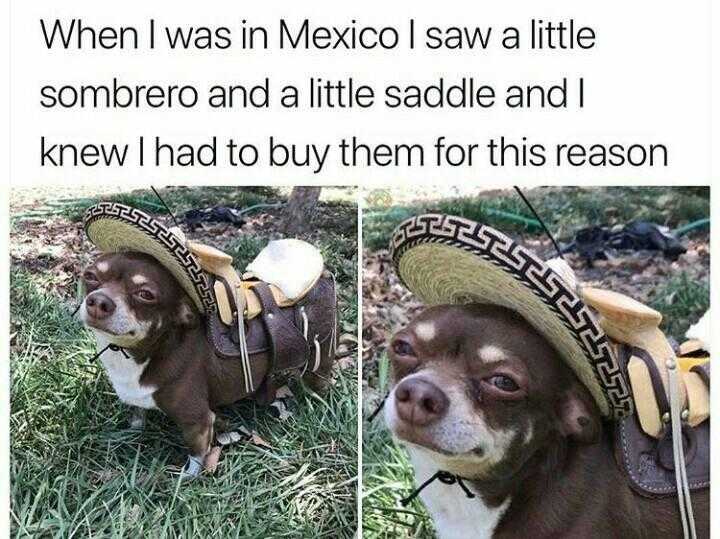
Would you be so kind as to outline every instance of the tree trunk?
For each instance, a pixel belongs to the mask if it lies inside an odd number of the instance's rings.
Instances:
[[[294,236],[306,231],[310,230],[314,214],[321,192],[321,187],[294,187],[291,194],[284,212],[284,216],[283,229],[285,234],[289,236]]]

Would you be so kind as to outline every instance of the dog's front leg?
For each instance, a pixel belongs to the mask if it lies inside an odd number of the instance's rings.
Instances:
[[[203,471],[205,458],[210,449],[213,437],[213,427],[215,419],[215,414],[208,409],[196,415],[191,419],[186,419],[177,421],[182,431],[185,442],[188,447],[190,452],[188,460],[183,469],[183,474],[192,477],[196,477]]]

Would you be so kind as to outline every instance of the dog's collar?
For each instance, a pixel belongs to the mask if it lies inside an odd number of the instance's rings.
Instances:
[[[467,479],[444,470],[440,470],[432,476],[417,488],[408,496],[402,499],[401,504],[406,507],[414,499],[428,486],[432,483],[437,480],[444,484],[449,485],[458,484],[468,498],[475,498],[475,495],[463,481]]]

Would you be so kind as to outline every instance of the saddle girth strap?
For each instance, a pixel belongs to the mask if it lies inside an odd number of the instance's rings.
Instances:
[[[302,369],[306,364],[309,352],[309,346],[300,329],[281,310],[275,300],[269,285],[264,282],[258,282],[252,289],[258,298],[262,306],[261,317],[264,324],[271,350],[271,362],[268,376],[277,378],[290,371]]]

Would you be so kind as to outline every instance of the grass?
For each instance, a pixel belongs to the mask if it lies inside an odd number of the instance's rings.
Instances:
[[[242,442],[224,448],[217,473],[180,484],[177,472],[187,456],[179,429],[159,412],[149,412],[147,428],[140,433],[127,429],[128,409],[118,401],[98,362],[89,362],[95,350],[94,339],[69,314],[69,308],[47,285],[49,275],[16,269],[11,278],[12,331],[11,366],[11,519],[13,536],[72,537],[313,537],[352,537],[356,529],[357,451],[356,370],[338,369],[334,386],[321,396],[296,383],[292,417],[282,423],[251,402],[242,402],[221,412],[232,428],[244,427],[257,432],[271,447]],[[355,239],[327,232],[318,243],[328,266],[337,277],[341,320],[345,326],[356,324],[357,249]],[[241,268],[267,243],[267,239],[244,233],[235,240],[229,250]],[[175,207],[183,207],[172,195],[164,198]],[[197,204],[182,193],[189,206]]]
[[[363,537],[370,538],[430,538],[435,537],[432,521],[418,497],[407,506],[402,506],[400,500],[411,492],[414,487],[414,474],[404,449],[393,441],[383,423],[382,412],[370,423],[366,422],[363,426],[363,460],[362,481],[363,511]],[[378,360],[378,389],[382,395],[388,391],[389,360],[384,353]]]
[[[708,283],[690,279],[687,273],[683,272],[670,278],[658,288],[656,295],[650,306],[663,314],[663,321],[661,327],[666,333],[673,336],[680,342],[691,324],[695,323],[708,309],[710,305],[710,293]]]
[[[674,228],[709,216],[709,189],[700,187],[627,187],[581,188],[566,187],[561,189],[533,189],[523,191],[555,236],[560,239],[570,237],[577,229],[593,225],[625,223],[634,220],[647,220]],[[523,202],[511,189],[490,199],[469,197],[443,199],[404,206],[372,207],[364,212],[363,235],[365,248],[376,250],[387,247],[391,233],[400,222],[419,213],[436,212],[457,215],[499,227],[510,233],[537,231],[535,227],[508,217],[508,213],[528,219],[534,219],[531,213]]]
[[[376,419],[377,424],[364,426],[363,439],[363,538],[431,538],[435,537],[432,521],[418,497],[407,506],[400,505],[400,499],[408,495],[414,487],[414,476],[404,450],[393,442],[388,432],[381,424],[381,419]]]

